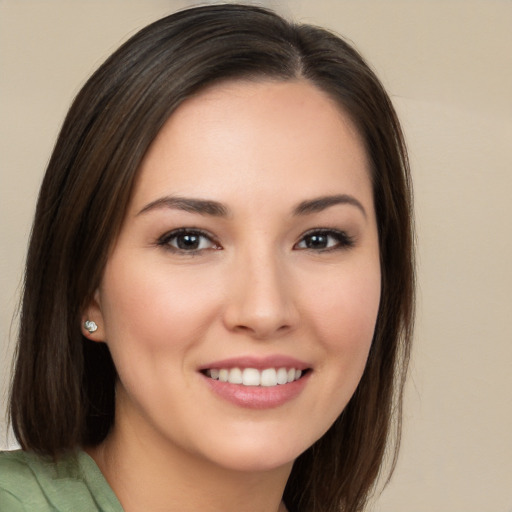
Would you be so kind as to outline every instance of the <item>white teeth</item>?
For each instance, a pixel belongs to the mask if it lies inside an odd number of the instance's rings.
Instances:
[[[232,384],[241,384],[245,386],[257,386],[270,387],[290,383],[300,378],[302,374],[301,370],[293,368],[288,369],[285,367],[277,368],[267,368],[261,371],[254,368],[249,368],[241,369],[236,367],[229,369],[224,368],[220,369],[211,369],[206,371],[206,375],[213,379],[223,382],[228,382]]]
[[[275,369],[273,368],[268,368],[270,369],[266,369],[261,372],[261,386],[265,386],[267,387],[272,386],[276,386],[277,384],[277,373]]]
[[[238,368],[232,368],[229,372],[228,382],[232,383],[233,384],[240,384],[243,382],[243,378],[242,371]]]
[[[242,381],[243,385],[248,386],[259,386],[261,381],[260,373],[257,369],[251,368],[247,368],[243,370],[242,377]]]
[[[286,368],[279,368],[277,372],[277,383],[281,385],[287,383],[287,373],[288,373]]]

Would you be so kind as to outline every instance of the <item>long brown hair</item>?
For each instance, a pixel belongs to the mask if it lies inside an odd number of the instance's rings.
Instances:
[[[376,329],[365,372],[353,398],[328,432],[296,460],[283,497],[289,509],[319,512],[362,510],[382,464],[387,443],[395,425],[395,450],[398,446],[403,386],[409,354],[413,320],[414,282],[411,186],[405,145],[396,113],[380,82],[356,50],[339,37],[315,26],[291,24],[267,9],[237,5],[219,5],[183,10],[147,26],[119,48],[91,77],[76,98],[62,127],[41,188],[27,258],[16,363],[10,399],[11,423],[21,447],[55,457],[67,450],[102,442],[113,424],[116,371],[105,344],[91,343],[80,332],[81,311],[99,285],[107,258],[121,225],[141,160],[162,126],[181,102],[210,84],[232,79],[308,80],[336,100],[357,126],[369,157],[379,235],[382,276],[382,294]],[[393,424],[393,410],[399,411]]]

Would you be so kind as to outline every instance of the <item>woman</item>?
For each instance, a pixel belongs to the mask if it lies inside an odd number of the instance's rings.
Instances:
[[[321,28],[290,24],[268,10],[249,6],[223,5],[186,10],[157,21],[136,34],[107,60],[80,91],[64,123],[41,189],[28,255],[17,359],[10,404],[13,429],[23,450],[1,455],[0,500],[3,510],[131,510],[361,511],[380,469],[391,428],[391,409],[400,407],[412,326],[413,280],[410,187],[406,153],[397,117],[379,81],[353,48]]]

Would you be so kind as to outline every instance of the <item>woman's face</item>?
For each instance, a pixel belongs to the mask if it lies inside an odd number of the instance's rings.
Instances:
[[[343,410],[360,380],[371,343],[380,300],[380,271],[377,228],[367,158],[359,136],[349,119],[326,94],[304,81],[274,82],[234,82],[215,86],[184,102],[166,123],[144,159],[120,235],[108,260],[100,286],[86,314],[101,327],[90,337],[107,342],[119,375],[114,436],[119,430],[141,443],[172,453],[177,452],[227,468],[239,470],[263,470],[286,465],[321,437]]]

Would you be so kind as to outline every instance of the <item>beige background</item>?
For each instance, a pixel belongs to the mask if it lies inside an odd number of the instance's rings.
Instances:
[[[512,2],[508,0],[467,1],[389,0],[284,0],[263,2],[296,19],[329,27],[350,38],[371,62],[386,85],[401,116],[409,144],[415,184],[419,254],[419,297],[417,331],[408,390],[403,447],[396,473],[383,494],[374,501],[372,510],[382,512],[512,512],[512,269]],[[193,2],[178,1],[0,0],[0,342],[2,415],[14,336],[10,334],[12,317],[18,298],[25,250],[38,187],[55,138],[70,101],[89,74],[123,40],[150,21]],[[5,432],[5,422],[0,422],[0,446],[12,445]]]

